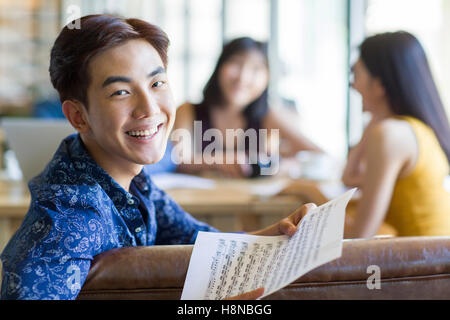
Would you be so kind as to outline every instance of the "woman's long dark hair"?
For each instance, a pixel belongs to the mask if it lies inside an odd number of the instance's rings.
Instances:
[[[219,85],[218,77],[221,66],[234,55],[254,50],[256,50],[263,55],[268,66],[268,55],[267,44],[263,42],[260,42],[248,37],[243,37],[232,40],[224,46],[213,73],[212,74],[203,91],[203,101],[198,105],[209,108],[214,107],[219,107],[223,105],[224,99],[223,94]],[[261,95],[242,110],[247,123],[247,127],[251,127],[260,124],[267,113],[268,109],[268,89],[266,88]]]
[[[450,125],[435,83],[423,48],[418,40],[411,34],[403,31],[378,34],[368,38],[363,42],[360,48],[360,57],[372,76],[379,78],[385,88],[392,111],[397,115],[412,116],[424,122],[432,128],[450,164]]]

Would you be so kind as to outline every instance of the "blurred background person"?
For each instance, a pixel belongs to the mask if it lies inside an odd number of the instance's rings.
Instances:
[[[258,133],[260,129],[267,129],[268,133],[273,129],[279,129],[279,136],[285,147],[282,155],[292,156],[301,150],[322,151],[317,145],[302,135],[298,128],[298,121],[294,121],[293,112],[284,107],[270,108],[268,100],[268,88],[270,75],[266,43],[257,41],[249,37],[243,37],[232,40],[224,46],[215,68],[203,91],[203,100],[198,104],[185,103],[178,108],[174,129],[186,129],[194,136],[194,121],[202,121],[202,136],[205,131],[212,128],[216,128],[222,133],[221,137],[226,137],[226,130],[231,129],[235,130],[240,129],[244,130],[253,129]],[[177,171],[188,173],[199,173],[207,171],[215,171],[229,177],[237,177],[258,176],[260,169],[258,165],[244,165],[236,163],[232,164],[193,164],[183,163],[178,166]],[[248,157],[249,146],[247,142],[244,150],[237,150],[235,141],[224,140],[223,144],[224,150],[234,149],[236,154],[244,152]],[[279,148],[276,140],[268,136],[266,143],[269,152]],[[202,151],[212,142],[202,141]],[[192,145],[189,150],[182,150],[193,156]],[[258,134],[258,146],[261,138]]]
[[[350,151],[342,179],[348,187],[361,187],[362,194],[354,221],[345,237],[373,237],[384,220],[395,228],[400,236],[417,236],[450,235],[450,193],[444,189],[444,181],[449,172],[450,148],[450,130],[448,121],[423,48],[414,36],[406,32],[381,33],[368,38],[360,46],[360,58],[353,67],[354,77],[353,88],[361,94],[363,102],[363,110],[369,112],[372,117],[364,132],[360,142]]]

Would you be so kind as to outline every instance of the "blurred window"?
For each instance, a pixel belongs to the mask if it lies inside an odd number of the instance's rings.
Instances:
[[[280,61],[278,91],[281,96],[296,102],[300,120],[299,127],[303,133],[314,141],[331,154],[339,158],[345,157],[346,149],[346,118],[348,83],[347,40],[347,0],[283,0],[279,2],[278,30],[279,29],[278,50]]]
[[[415,35],[424,47],[436,82],[438,86],[448,117],[450,114],[450,40],[449,36],[450,32],[450,1],[446,0],[392,0],[388,1],[382,0],[367,0],[367,7],[365,24],[367,35],[372,35],[377,33],[402,30],[407,31]]]

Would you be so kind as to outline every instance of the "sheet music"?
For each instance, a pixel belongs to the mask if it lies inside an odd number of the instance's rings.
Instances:
[[[183,290],[181,299],[202,300],[212,300],[235,296],[261,287],[265,288],[263,297],[268,295],[286,286],[304,274],[320,265],[340,257],[342,252],[342,244],[346,206],[356,189],[352,189],[335,199],[319,207],[312,209],[299,223],[297,232],[291,237],[284,236],[256,236],[243,234],[199,232],[192,254]]]

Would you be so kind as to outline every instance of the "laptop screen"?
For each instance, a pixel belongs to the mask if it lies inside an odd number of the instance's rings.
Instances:
[[[64,138],[71,134],[76,133],[76,131],[66,119],[48,119],[26,118],[2,118],[0,124],[4,131],[6,137],[6,141],[8,145],[14,152],[22,172],[24,181],[27,182],[42,171],[53,156],[55,152]]]

